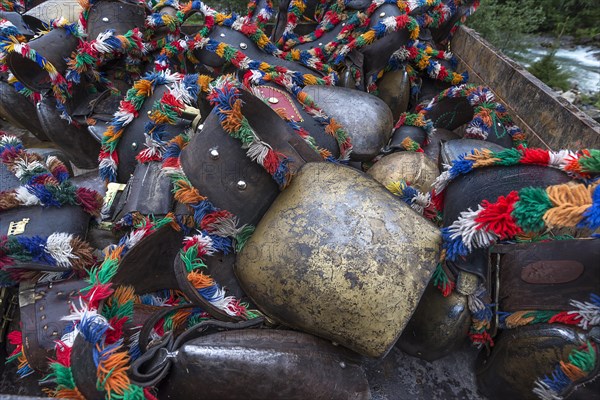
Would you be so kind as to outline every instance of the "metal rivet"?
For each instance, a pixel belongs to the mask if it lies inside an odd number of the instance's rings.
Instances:
[[[219,153],[217,149],[216,148],[212,148],[211,150],[210,148],[210,155],[213,160],[215,160],[219,158]]]
[[[45,330],[49,329],[48,328],[48,326],[46,325],[42,328]]]
[[[57,294],[57,296],[62,296],[64,293],[65,292],[59,291]]]
[[[226,34],[222,33],[221,32],[220,37],[225,37],[225,35]]]
[[[131,148],[134,150],[136,150],[138,146],[136,142],[134,142],[131,144]]]
[[[333,341],[332,344],[334,346],[338,346],[339,344],[337,342]]]
[[[49,287],[50,289],[54,286],[53,285],[52,283],[49,283]]]
[[[148,110],[150,111],[147,111],[147,115],[151,115],[152,111]]]
[[[385,12],[381,12],[379,15],[379,17],[383,18],[384,16],[385,18],[386,13]]]
[[[342,26],[345,26],[346,24],[347,23],[342,23]]]
[[[57,336],[58,334],[58,332],[57,331],[53,331],[52,334],[52,336]]]
[[[341,361],[339,364],[342,369],[346,368],[346,366],[345,362]]]
[[[44,306],[40,306],[39,309],[39,311],[43,311],[44,310]]]
[[[45,320],[46,318],[45,314],[44,316],[43,314],[41,317],[41,320]]]
[[[280,100],[275,97],[270,97],[266,100],[270,103],[273,104],[277,104],[279,101]]]
[[[245,181],[241,180],[237,182],[237,188],[240,190],[245,190],[247,187],[247,185]]]
[[[248,45],[247,47],[247,44],[242,42],[243,43],[240,43],[239,47],[244,50],[247,49]]]
[[[109,22],[109,18],[107,17],[103,17],[102,20],[104,22]]]
[[[70,304],[73,302],[70,300],[68,300],[67,303]]]
[[[321,46],[324,44],[321,42],[320,41],[318,45]]]

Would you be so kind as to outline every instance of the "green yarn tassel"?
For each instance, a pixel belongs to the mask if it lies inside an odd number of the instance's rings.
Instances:
[[[236,252],[240,252],[243,248],[253,233],[255,229],[255,227],[251,225],[244,225],[239,231],[235,238],[235,248]]]
[[[579,368],[585,373],[589,373],[595,369],[596,363],[596,351],[592,345],[588,340],[587,345],[587,349],[583,350],[573,350],[569,356],[570,363]]]
[[[544,214],[553,206],[545,190],[541,188],[530,187],[522,189],[519,193],[519,199],[515,204],[512,216],[518,224],[526,232],[537,232],[543,230],[545,225],[543,219]]]
[[[188,249],[184,252],[180,250],[180,256],[186,268],[186,272],[191,272],[197,269],[206,269],[207,267],[206,265],[200,257],[196,257],[198,245],[194,245]]]
[[[49,365],[52,371],[46,379],[55,381],[58,390],[67,389],[71,390],[76,389],[76,384],[75,384],[73,375],[70,367],[65,366],[56,362]]]
[[[600,172],[600,149],[589,149],[590,156],[584,156],[579,158],[579,163],[581,167],[582,172]]]
[[[517,165],[521,159],[522,155],[517,149],[511,148],[494,153],[494,157],[499,158],[497,165],[508,166]]]

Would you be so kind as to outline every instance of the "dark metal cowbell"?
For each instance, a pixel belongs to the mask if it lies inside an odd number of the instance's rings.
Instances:
[[[177,352],[168,376],[159,386],[159,398],[164,399],[179,399],[194,398],[201,389],[201,398],[207,400],[260,400],[264,399],[297,400],[365,400],[370,398],[369,387],[363,371],[352,359],[350,352],[313,336],[293,331],[256,329],[222,332],[187,341]]]
[[[267,210],[279,192],[279,188],[271,176],[258,164],[249,158],[240,141],[230,136],[221,126],[218,115],[213,112],[208,117],[202,130],[195,135],[181,154],[181,166],[191,183],[218,208],[227,210],[237,216],[242,224],[256,224]],[[241,98],[243,102],[242,112],[257,135],[274,149],[288,157],[290,170],[293,174],[304,162],[320,161],[321,157],[274,112],[263,101],[246,91],[241,91]]]

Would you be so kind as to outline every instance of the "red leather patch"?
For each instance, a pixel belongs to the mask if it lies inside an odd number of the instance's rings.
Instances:
[[[289,94],[282,90],[277,88],[266,86],[257,86],[256,88],[260,94],[260,95],[271,108],[276,111],[285,114],[286,118],[295,122],[302,122],[303,120],[294,101]]]
[[[521,272],[521,279],[526,282],[532,284],[559,284],[573,281],[580,277],[584,271],[584,265],[578,261],[568,260],[543,260],[541,261],[533,262],[524,267]]]

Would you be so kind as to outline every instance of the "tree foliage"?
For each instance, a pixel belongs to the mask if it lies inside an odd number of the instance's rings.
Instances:
[[[555,60],[555,51],[551,51],[539,60],[533,63],[528,69],[532,74],[552,88],[564,91],[568,90],[571,86],[569,79],[570,75],[566,71],[562,70]]]
[[[545,20],[545,12],[540,1],[532,0],[489,0],[482,1],[479,8],[471,18],[467,21],[467,25],[473,28],[494,45],[504,51],[508,49],[517,50],[520,48],[524,34],[532,33],[538,29]]]

